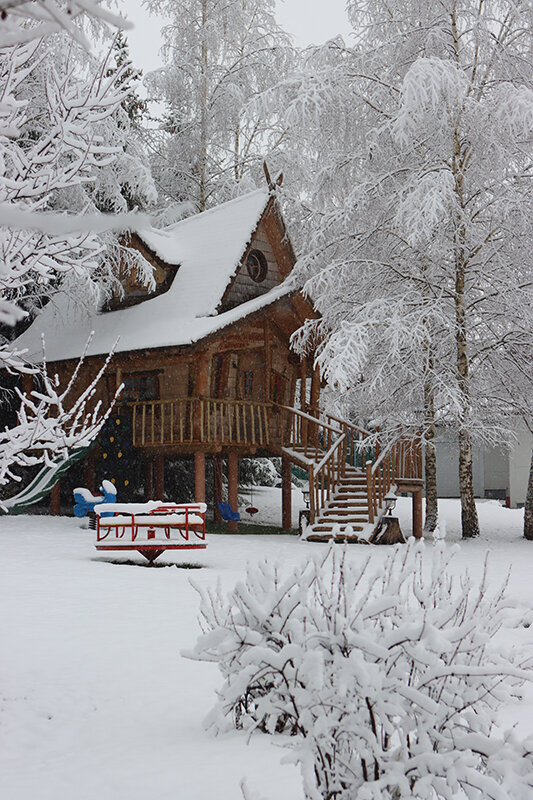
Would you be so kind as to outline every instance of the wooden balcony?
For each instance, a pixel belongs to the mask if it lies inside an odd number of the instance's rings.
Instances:
[[[270,404],[245,401],[191,397],[164,400],[132,403],[132,437],[134,446],[144,448],[157,448],[164,447],[185,449],[189,446],[199,446],[208,449],[223,446],[239,445],[254,448],[267,446],[270,442]]]

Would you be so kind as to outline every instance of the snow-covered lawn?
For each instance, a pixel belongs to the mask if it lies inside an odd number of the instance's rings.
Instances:
[[[297,769],[279,764],[284,751],[259,733],[248,744],[243,733],[213,737],[201,724],[213,703],[215,689],[221,683],[215,666],[182,659],[180,651],[193,645],[197,635],[197,596],[189,580],[202,586],[213,585],[219,578],[228,589],[242,576],[246,562],[268,557],[289,565],[325,549],[326,545],[306,544],[291,536],[210,536],[207,551],[161,555],[156,567],[147,567],[139,555],[138,566],[110,563],[106,554],[98,554],[93,547],[95,534],[74,518],[0,517],[0,796],[9,800],[174,800],[238,800],[242,797],[239,785],[244,776],[251,792],[271,800],[301,800],[303,796]],[[459,501],[445,499],[440,505],[449,541],[461,543],[456,565],[480,574],[486,552],[490,552],[490,574],[499,582],[512,566],[509,592],[522,611],[516,620],[532,621],[533,544],[521,539],[523,512],[504,509],[495,501],[479,502],[482,535],[476,541],[459,541]],[[279,523],[280,489],[254,490],[254,502],[260,509],[261,521]],[[533,691],[528,691],[525,701],[505,711],[505,724],[519,721],[521,733],[533,732]],[[518,626],[501,632],[501,647],[529,647],[533,627]],[[384,559],[389,549],[351,545],[348,557]],[[402,498],[397,506],[404,533],[410,533],[410,501]],[[204,569],[190,570],[162,566],[186,561],[202,565]],[[294,490],[295,520],[302,493]]]

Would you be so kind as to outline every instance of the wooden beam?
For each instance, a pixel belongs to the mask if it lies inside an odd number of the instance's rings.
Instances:
[[[165,459],[163,454],[159,454],[155,456],[154,464],[155,470],[154,468],[155,499],[164,501],[164,469]]]
[[[205,478],[205,453],[197,450],[194,455],[195,471],[195,502],[205,502],[206,493]]]
[[[302,356],[300,362],[300,410],[305,413],[307,408],[307,394],[306,390],[307,386],[307,361],[306,356]]]
[[[286,457],[282,457],[282,529],[288,531],[292,530],[292,494],[291,471],[291,461]]]
[[[271,394],[272,355],[271,329],[269,320],[265,317],[264,322],[264,338],[265,360],[265,368],[263,376],[264,395],[264,401],[269,403]]]
[[[316,409],[319,405],[320,391],[320,371],[318,367],[314,367],[312,375],[310,393],[310,405],[312,409]]]
[[[50,516],[59,516],[61,512],[60,501],[61,503],[60,484],[60,480],[58,480],[53,487],[50,494]]]
[[[204,351],[197,354],[196,371],[194,395],[198,397],[209,397],[209,382],[210,360],[211,357],[209,352]]]
[[[213,505],[213,520],[217,523],[222,523],[222,517],[220,509],[217,504],[223,500],[223,465],[222,458],[217,455],[213,455],[213,496],[214,500]]]
[[[228,454],[228,501],[233,511],[238,511],[238,454],[234,451],[230,451]],[[236,532],[238,529],[238,525],[237,521],[229,521],[228,528],[230,532]]]
[[[423,535],[423,493],[421,488],[412,492],[412,532],[414,537],[420,539]]]
[[[146,458],[144,461],[144,490],[145,502],[153,499],[153,458]]]

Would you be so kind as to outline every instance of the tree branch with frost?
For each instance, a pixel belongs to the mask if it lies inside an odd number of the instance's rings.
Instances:
[[[124,29],[132,28],[132,24],[122,16],[111,13],[106,6],[105,0],[72,0],[68,2],[60,0],[0,0],[0,47],[29,42],[61,31],[65,32],[87,50],[91,50],[91,44],[83,29],[83,23],[90,22],[113,28]]]
[[[32,373],[40,385],[28,395],[15,388],[20,404],[15,425],[0,432],[0,486],[12,481],[20,482],[21,477],[12,470],[42,464],[50,466],[54,458],[61,457],[67,460],[69,450],[88,446],[94,440],[105,423],[122,388],[118,388],[108,408],[104,410],[100,401],[93,403],[98,384],[108,366],[114,352],[114,347],[89,385],[76,397],[77,380],[91,341],[91,336],[66,386],[62,388],[57,375],[50,376],[47,370],[43,338],[43,359],[41,367]]]
[[[287,760],[299,764],[307,800],[347,800],[356,796],[370,800],[389,798],[452,800],[463,790],[471,800],[527,799],[533,785],[533,759],[529,743],[518,741],[513,733],[496,731],[499,708],[517,697],[525,681],[531,679],[530,662],[522,663],[517,654],[503,655],[496,636],[512,610],[503,586],[493,587],[487,567],[478,584],[451,567],[453,553],[439,537],[430,549],[412,539],[407,547],[396,547],[382,567],[374,567],[370,559],[358,566],[348,560],[346,551],[333,546],[327,554],[287,570],[265,562],[248,567],[246,578],[228,593],[199,590],[203,634],[187,657],[217,663],[222,677],[217,704],[205,723],[219,729],[234,727],[272,734],[292,753]]]

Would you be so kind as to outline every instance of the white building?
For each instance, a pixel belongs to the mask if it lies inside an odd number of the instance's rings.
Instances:
[[[523,506],[525,501],[533,444],[533,436],[524,425],[519,428],[516,444],[510,450],[491,447],[474,449],[474,490],[476,497],[500,499],[509,503],[510,507],[515,508]],[[437,489],[439,498],[459,497],[459,455],[458,438],[447,434],[437,439]]]

